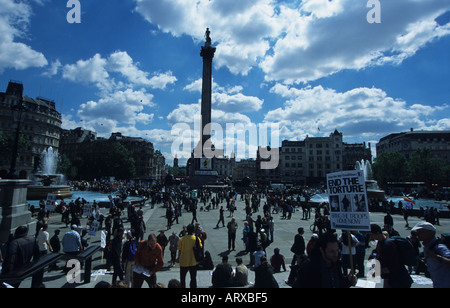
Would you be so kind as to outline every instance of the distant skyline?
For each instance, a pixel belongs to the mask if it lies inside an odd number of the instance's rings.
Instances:
[[[369,23],[366,16],[371,9],[367,0],[292,0],[280,1],[258,0],[78,0],[81,10],[80,23],[68,23],[68,1],[36,0],[0,0],[0,91],[5,91],[9,80],[18,80],[24,84],[24,94],[33,98],[39,96],[54,100],[62,118],[64,130],[79,127],[95,131],[100,137],[109,137],[113,131],[124,135],[145,138],[164,154],[167,164],[172,164],[171,145],[178,136],[171,132],[175,124],[185,123],[194,129],[194,116],[200,113],[202,62],[200,52],[206,28],[210,28],[212,43],[217,49],[213,62],[213,121],[225,128],[227,123],[245,126],[276,123],[280,126],[280,140],[302,140],[307,136],[326,137],[336,129],[343,133],[345,143],[371,142],[373,150],[380,138],[392,133],[413,130],[450,130],[450,3],[446,0],[412,0],[380,1],[380,23]]]

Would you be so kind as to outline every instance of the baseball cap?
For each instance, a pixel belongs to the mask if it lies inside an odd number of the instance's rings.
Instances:
[[[430,223],[426,222],[420,222],[416,224],[416,225],[412,230],[412,231],[416,231],[422,229],[431,231],[436,232],[436,228]]]

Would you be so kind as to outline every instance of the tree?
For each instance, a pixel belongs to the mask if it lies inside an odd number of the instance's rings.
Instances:
[[[109,151],[103,162],[107,162],[106,166],[105,175],[115,176],[116,178],[123,179],[129,179],[135,176],[136,172],[135,165],[135,161],[130,151],[126,147],[119,143],[113,143],[111,151]]]
[[[132,156],[130,151],[123,145],[117,142],[112,143],[106,142],[103,144],[99,144],[96,148],[96,152],[92,153],[84,153],[78,156],[74,161],[70,169],[71,175],[79,179],[84,179],[89,180],[98,179],[104,177],[114,177],[118,179],[129,179],[134,177],[136,172],[135,169],[135,161]]]
[[[380,185],[384,186],[389,182],[394,182],[405,181],[408,175],[407,162],[405,156],[400,153],[396,152],[391,153],[389,152],[383,152],[376,158],[372,166],[373,174],[374,177]]]
[[[408,167],[409,175],[412,180],[417,181],[424,182],[430,184],[442,182],[446,176],[445,171],[445,163],[438,159],[434,158],[432,151],[428,148],[422,148],[417,150],[412,156],[408,163]]]
[[[15,138],[15,134],[11,132],[0,131],[0,165],[5,164],[9,164],[11,160],[11,154],[14,146]],[[22,134],[19,134],[18,146],[18,150],[19,152],[28,148],[30,144],[29,140]]]

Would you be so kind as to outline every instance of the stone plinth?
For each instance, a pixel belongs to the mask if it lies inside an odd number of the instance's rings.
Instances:
[[[14,232],[16,228],[23,225],[28,226],[29,230],[29,234],[34,234],[36,222],[31,217],[31,213],[29,212],[26,198],[27,194],[27,188],[31,181],[27,180],[0,180],[0,243],[3,243],[7,241],[10,234]]]
[[[70,187],[68,186],[29,186],[28,189],[27,196],[27,200],[39,200],[43,199],[46,200],[49,193],[51,194],[55,194],[58,200],[70,198],[74,195],[70,192]]]

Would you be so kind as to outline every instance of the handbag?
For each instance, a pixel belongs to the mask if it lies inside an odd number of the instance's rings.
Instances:
[[[204,259],[204,251],[203,246],[202,248],[200,244],[200,240],[197,236],[196,239],[194,246],[193,245],[194,256],[197,262],[201,263]]]

